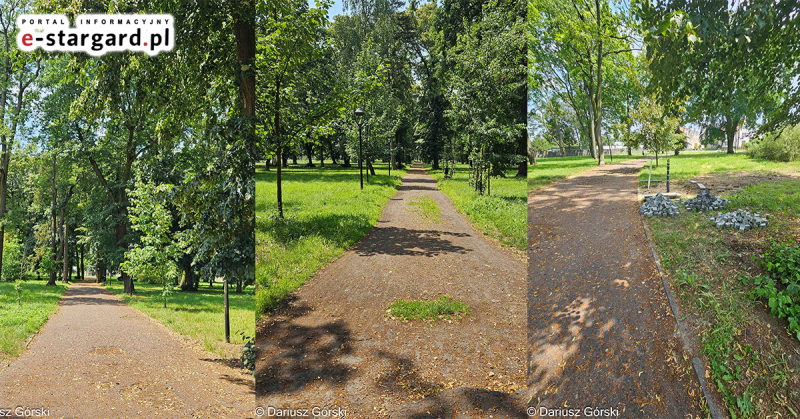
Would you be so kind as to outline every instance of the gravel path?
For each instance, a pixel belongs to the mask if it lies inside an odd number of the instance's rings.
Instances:
[[[50,418],[130,418],[134,417],[205,418],[240,418],[253,417],[254,397],[252,376],[223,365],[219,361],[196,349],[162,325],[127,305],[100,285],[89,283],[73,283],[63,295],[58,313],[52,316],[24,353],[0,373],[0,408],[33,407],[49,409]]]
[[[528,230],[529,237],[528,299],[529,379],[530,405],[551,408],[578,408],[593,407],[618,409],[619,417],[638,418],[681,418],[700,415],[702,394],[691,372],[690,361],[684,359],[682,340],[674,333],[675,323],[638,214],[637,189],[638,173],[646,160],[634,160],[583,172],[549,187],[538,189],[529,195]]]
[[[524,259],[486,239],[468,223],[420,166],[411,167],[396,195],[388,202],[375,228],[340,258],[328,265],[296,292],[285,308],[257,323],[257,404],[265,409],[344,408],[350,418],[524,418],[525,393],[518,391],[525,383],[525,296]],[[405,322],[388,317],[387,306],[395,300],[435,299],[442,293],[468,304],[472,313],[461,321]],[[427,221],[407,204],[423,195],[435,200],[441,211],[441,223]]]

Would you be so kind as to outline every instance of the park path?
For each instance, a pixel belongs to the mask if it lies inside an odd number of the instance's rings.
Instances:
[[[254,395],[252,378],[193,348],[159,323],[127,305],[100,285],[86,282],[73,283],[62,296],[58,313],[51,317],[24,353],[0,373],[0,408],[32,407],[49,409],[49,418],[122,418],[145,417],[192,418],[240,418],[254,417]]]
[[[533,191],[528,197],[528,232],[529,278],[528,299],[529,377],[530,405],[551,408],[567,406],[583,410],[586,406],[618,409],[619,417],[636,418],[682,418],[700,416],[702,395],[693,375],[689,361],[684,359],[683,341],[674,333],[676,325],[638,213],[637,189],[638,175],[646,160],[635,160],[606,166],[578,174],[556,184]]]
[[[472,228],[421,166],[415,165],[409,170],[397,192],[387,203],[376,226],[357,244],[306,282],[284,308],[257,323],[257,405],[266,409],[344,408],[350,418],[524,418],[525,394],[519,390],[525,381],[525,300],[524,257],[497,245]],[[405,322],[388,317],[387,306],[398,299],[434,299],[443,293],[467,304],[472,313],[461,321]],[[427,222],[407,204],[424,196],[434,199],[441,211],[441,222]]]

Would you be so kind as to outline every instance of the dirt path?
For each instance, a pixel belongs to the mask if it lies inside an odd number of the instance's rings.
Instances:
[[[46,408],[51,418],[130,418],[134,417],[205,418],[240,418],[253,417],[254,397],[252,379],[246,374],[223,365],[182,342],[163,326],[128,306],[101,286],[90,283],[73,283],[63,295],[58,313],[51,317],[26,351],[0,374],[0,409],[17,407]]]
[[[517,390],[525,383],[525,301],[524,260],[490,242],[473,229],[420,166],[410,169],[396,195],[387,204],[376,227],[359,243],[308,281],[284,309],[257,324],[257,405],[265,408],[298,409],[317,407],[346,409],[348,418],[516,418],[527,417],[524,413],[525,395]],[[460,321],[404,322],[388,317],[387,306],[395,300],[434,299],[443,293],[469,305],[472,314]],[[435,200],[441,211],[441,223],[427,221],[407,204],[423,195]]]
[[[683,342],[674,333],[675,323],[638,214],[637,175],[646,160],[634,160],[584,172],[549,187],[538,189],[529,196],[528,225],[529,243],[528,335],[530,348],[529,369],[530,405],[551,408],[567,406],[583,410],[586,406],[617,409],[622,418],[681,418],[700,414],[702,394],[691,372],[690,361],[683,359]]]

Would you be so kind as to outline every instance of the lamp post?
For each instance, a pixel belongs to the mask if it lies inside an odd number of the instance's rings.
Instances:
[[[363,190],[363,174],[362,159],[363,161],[362,154],[362,129],[364,112],[361,108],[357,108],[354,113],[356,122],[359,128],[359,162],[360,182],[361,190]]]

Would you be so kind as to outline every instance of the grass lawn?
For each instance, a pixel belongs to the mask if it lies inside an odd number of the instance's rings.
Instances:
[[[597,161],[590,156],[572,156],[570,157],[557,157],[541,158],[537,159],[537,165],[528,165],[528,190],[530,191],[549,184],[555,181],[566,178],[574,174],[597,167]],[[627,156],[627,154],[613,155],[613,162],[617,163],[633,159],[642,158],[641,154],[635,154],[631,156]],[[612,164],[611,157],[605,154],[605,160],[606,164]]]
[[[300,165],[292,165],[282,171],[282,187],[285,219],[277,218],[276,175],[274,166],[268,173],[259,163],[256,173],[256,279],[258,286],[256,297],[256,312],[260,315],[278,306],[288,294],[297,289],[321,267],[340,256],[344,251],[357,242],[376,224],[385,205],[396,192],[406,171],[394,169],[388,177],[388,163],[375,163],[376,176],[371,176],[367,184],[365,170],[364,191],[360,190],[357,162],[351,168],[345,168],[326,162],[325,168],[307,168]]]
[[[698,346],[705,357],[709,385],[722,393],[730,417],[748,418],[795,417],[800,414],[800,342],[789,330],[787,321],[773,316],[765,301],[753,293],[753,280],[766,274],[759,262],[774,242],[800,242],[800,179],[751,185],[727,198],[732,199],[726,211],[742,208],[754,212],[769,212],[775,216],[766,228],[739,233],[729,229],[716,229],[709,220],[709,213],[690,213],[682,209],[680,217],[648,218],[664,268],[679,299],[682,313],[699,337]],[[779,167],[760,161],[748,162],[743,155],[727,157],[722,154],[675,159],[683,163],[700,162],[699,167],[677,166],[684,174],[696,173],[700,170],[712,171],[716,168],[751,171]]]
[[[781,173],[800,172],[800,162],[788,163],[749,158],[744,152],[733,154],[718,152],[700,152],[682,153],[678,156],[668,156],[670,160],[670,177],[672,181],[686,180],[702,174],[729,172],[748,172],[759,173],[776,172]],[[666,156],[660,156],[658,168],[653,161],[653,178],[666,179]],[[646,180],[648,175],[649,163],[643,169],[640,175],[640,180]]]
[[[191,338],[204,346],[207,351],[220,355],[224,359],[239,358],[244,342],[239,332],[253,338],[255,333],[254,312],[254,296],[252,287],[248,287],[240,294],[235,294],[229,287],[231,345],[224,342],[224,308],[222,283],[215,283],[214,288],[208,288],[207,283],[201,283],[198,291],[182,291],[178,288],[167,300],[167,309],[163,308],[163,300],[161,296],[162,285],[135,282],[136,291],[133,296],[123,293],[123,283],[115,279],[106,283],[106,289],[121,296],[124,302],[157,320],[177,333]]]
[[[459,319],[469,314],[469,309],[467,305],[461,302],[453,300],[450,296],[441,295],[438,300],[414,300],[410,301],[402,300],[397,300],[389,306],[389,314],[393,317],[409,320],[419,320],[423,319],[430,320],[438,320],[442,318],[450,319],[455,318]]]
[[[4,360],[18,355],[24,350],[27,339],[39,330],[56,309],[58,301],[68,287],[59,281],[56,286],[46,286],[46,280],[30,280],[23,282],[21,296],[21,308],[17,302],[17,294],[15,290],[15,284],[11,282],[0,282],[0,359]]]
[[[515,178],[516,169],[507,171],[505,178],[491,178],[491,195],[479,196],[469,184],[469,166],[465,164],[457,164],[455,175],[452,179],[444,179],[443,170],[428,170],[429,174],[437,179],[439,189],[449,197],[460,212],[464,214],[485,234],[498,240],[502,243],[520,250],[524,250],[527,244],[526,233],[526,206],[525,179]]]

